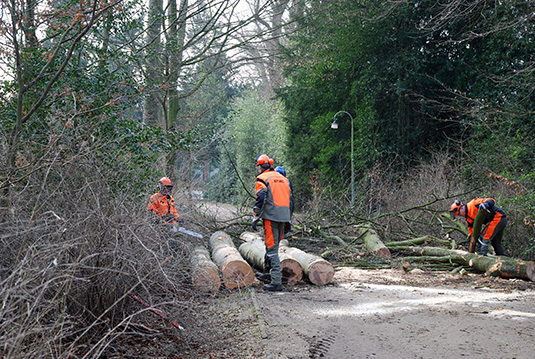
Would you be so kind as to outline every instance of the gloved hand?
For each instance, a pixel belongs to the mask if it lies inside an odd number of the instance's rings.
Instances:
[[[487,203],[483,202],[479,204],[479,209],[486,210],[484,211],[490,212],[489,209],[489,207]]]
[[[185,225],[184,224],[184,220],[180,219],[178,219],[178,224],[181,226]]]
[[[291,222],[286,222],[284,228],[284,234],[286,234],[290,232],[292,227],[292,226]]]
[[[261,217],[255,216],[253,218],[252,224],[251,226],[252,230],[256,232],[257,230],[257,224],[260,218]]]

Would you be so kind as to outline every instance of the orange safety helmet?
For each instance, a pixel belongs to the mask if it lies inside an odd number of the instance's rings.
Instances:
[[[274,164],[274,160],[270,158],[266,155],[264,154],[260,154],[262,155],[257,156],[256,161],[256,166],[260,166],[264,168],[266,168]]]
[[[172,186],[172,184],[171,180],[167,177],[162,177],[159,181],[160,184],[166,186]]]
[[[449,211],[451,215],[452,218],[454,218],[459,215],[459,209],[460,211],[461,207],[466,206],[459,200],[455,200],[453,204],[450,206],[450,210]]]

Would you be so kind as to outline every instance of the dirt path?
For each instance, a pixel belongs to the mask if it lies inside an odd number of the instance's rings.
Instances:
[[[261,315],[264,352],[267,358],[433,358],[459,358],[464,356],[474,358],[533,358],[535,350],[535,285],[531,282],[484,277],[477,274],[455,277],[447,273],[408,274],[395,270],[381,270],[373,271],[347,268],[336,272],[334,284],[325,287],[301,286],[279,293],[267,293],[259,289],[253,294]]]

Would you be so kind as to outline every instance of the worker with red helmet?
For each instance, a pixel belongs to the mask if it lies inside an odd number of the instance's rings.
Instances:
[[[467,223],[469,234],[469,252],[473,253],[477,250],[478,254],[487,256],[489,243],[493,245],[496,255],[505,255],[505,250],[502,243],[503,232],[508,221],[508,217],[504,211],[496,205],[496,201],[492,198],[481,198],[477,197],[465,204],[458,199],[451,205],[450,210],[452,217],[465,217]]]
[[[286,224],[290,222],[293,209],[293,199],[289,182],[287,178],[272,168],[274,160],[263,154],[256,157],[255,163],[261,173],[256,177],[255,191],[256,201],[253,209],[254,215],[252,225],[252,229],[256,231],[258,222],[261,217],[263,221],[264,237],[266,249],[266,254],[264,264],[264,275],[268,276],[265,269],[269,269],[269,282],[263,286],[263,290],[274,291],[282,291],[282,279],[279,254],[278,256],[279,244],[283,236]]]
[[[159,181],[159,191],[151,196],[148,205],[148,209],[152,211],[155,215],[161,218],[162,223],[167,223],[177,226],[180,218],[176,209],[174,197],[171,194],[173,187],[171,180],[167,177],[162,177]]]

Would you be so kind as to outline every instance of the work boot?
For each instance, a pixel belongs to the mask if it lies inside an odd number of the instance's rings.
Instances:
[[[271,276],[270,274],[262,273],[256,273],[255,276],[257,279],[265,284],[269,284],[271,281]]]
[[[267,291],[282,291],[282,285],[280,284],[267,284],[263,286],[263,289]]]

